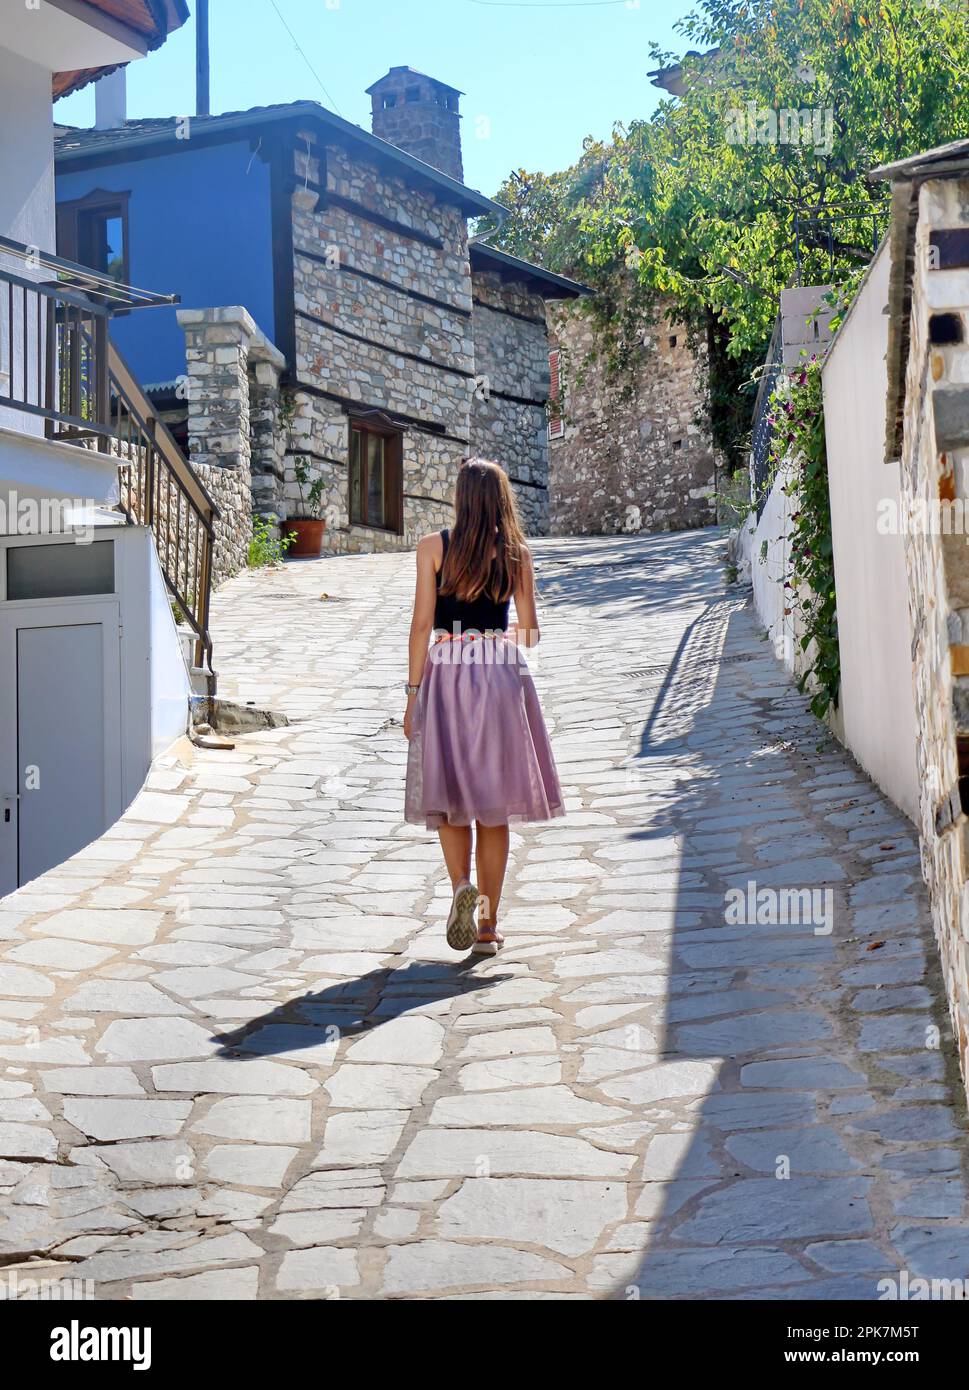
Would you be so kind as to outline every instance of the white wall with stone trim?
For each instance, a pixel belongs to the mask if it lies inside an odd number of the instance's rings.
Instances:
[[[789,673],[798,678],[802,670],[798,642],[801,632],[796,611],[792,609],[784,586],[790,575],[790,516],[797,503],[787,492],[792,474],[790,468],[782,467],[778,471],[759,518],[752,514],[743,527],[738,542],[738,550],[745,560],[752,588],[754,608],[777,656]]]
[[[912,632],[909,611],[904,539],[899,529],[888,531],[879,520],[899,511],[900,475],[898,461],[884,461],[884,423],[887,380],[889,246],[885,242],[871,267],[867,279],[829,350],[822,373],[841,669],[840,705],[845,743],[875,782],[911,819],[918,819],[919,794],[915,752],[916,722],[911,660]]]

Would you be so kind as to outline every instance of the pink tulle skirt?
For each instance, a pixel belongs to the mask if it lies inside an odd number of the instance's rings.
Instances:
[[[564,815],[563,797],[534,681],[519,646],[500,635],[439,642],[431,646],[414,712],[414,726],[408,752],[405,804],[406,821],[435,829],[443,824],[465,826],[476,821],[489,826],[520,822],[546,821]]]

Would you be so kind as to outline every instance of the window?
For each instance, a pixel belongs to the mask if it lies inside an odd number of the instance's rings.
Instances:
[[[115,592],[114,545],[113,541],[97,541],[83,546],[67,542],[44,545],[11,546],[6,550],[7,572],[7,599],[12,601],[109,594]]]
[[[59,254],[100,272],[120,283],[129,283],[128,195],[98,190],[79,200],[57,205],[57,241]]]
[[[565,423],[562,405],[562,387],[559,349],[551,349],[549,354],[550,392],[548,410],[548,437],[550,441],[563,438],[565,434]]]
[[[674,349],[677,345],[677,336],[672,334],[669,338],[669,346]]]
[[[421,97],[420,87],[413,86],[405,89],[405,103],[416,103],[420,101]]]
[[[402,461],[403,439],[401,431],[354,419],[351,423],[349,486],[349,510],[351,523],[402,533],[403,529]]]

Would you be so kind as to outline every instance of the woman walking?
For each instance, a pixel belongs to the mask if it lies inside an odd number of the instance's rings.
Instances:
[[[509,850],[509,823],[547,820],[565,814],[562,794],[534,683],[520,649],[539,642],[532,561],[523,535],[510,482],[499,464],[475,458],[464,461],[456,483],[453,528],[424,537],[417,546],[417,583],[409,645],[409,674],[404,730],[409,742],[405,810],[407,820],[438,831],[454,895],[445,934],[451,948],[494,956],[504,943],[496,923]],[[471,880],[472,826],[476,829],[474,851],[478,886]],[[517,622],[509,627],[509,603],[514,598]]]

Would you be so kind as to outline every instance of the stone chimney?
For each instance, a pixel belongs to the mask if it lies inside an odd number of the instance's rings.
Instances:
[[[372,130],[375,135],[463,183],[459,104],[462,93],[454,88],[405,66],[393,67],[367,90],[372,99]]]

